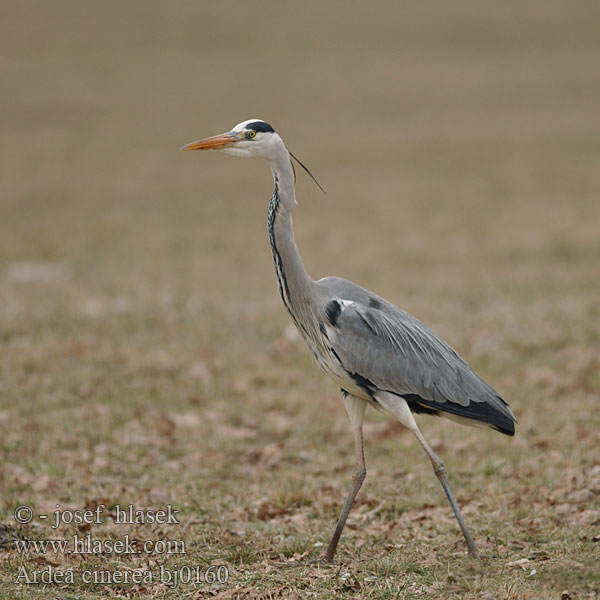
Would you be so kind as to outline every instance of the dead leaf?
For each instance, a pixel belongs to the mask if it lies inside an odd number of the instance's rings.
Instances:
[[[32,484],[32,488],[37,492],[41,492],[49,490],[53,486],[53,482],[50,477],[46,474],[42,474],[37,477]]]
[[[588,488],[584,488],[572,492],[567,496],[567,500],[578,503],[583,502],[589,499],[594,495],[592,491]]]
[[[204,386],[208,386],[212,383],[213,379],[213,375],[209,367],[206,362],[199,361],[193,364],[189,367],[188,372],[189,376],[200,381]]]
[[[103,505],[107,508],[110,504],[110,499],[107,497],[98,497],[94,498],[86,499],[84,506],[85,510],[95,510],[98,506]]]
[[[280,462],[282,455],[280,444],[274,443],[263,447],[262,449],[252,452],[248,454],[248,462],[252,464],[260,465],[270,469],[274,467]]]

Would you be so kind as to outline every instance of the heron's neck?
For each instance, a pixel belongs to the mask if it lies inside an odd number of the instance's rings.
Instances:
[[[304,266],[295,243],[292,225],[292,209],[295,201],[294,190],[294,176],[287,150],[283,147],[284,152],[271,165],[274,181],[274,190],[269,207],[268,220],[269,235],[277,279],[281,296],[286,307],[299,328],[305,334],[309,334],[301,324],[307,320],[302,318],[305,312],[311,310],[315,293],[314,284]]]

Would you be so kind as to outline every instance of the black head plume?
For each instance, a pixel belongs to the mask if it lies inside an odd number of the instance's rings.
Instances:
[[[288,151],[290,155],[306,172],[312,179],[319,188],[324,194],[326,193],[324,189],[319,183],[307,167],[294,155],[290,152]],[[294,165],[292,161],[289,162],[291,162],[294,173],[294,181],[296,181],[296,175]]]

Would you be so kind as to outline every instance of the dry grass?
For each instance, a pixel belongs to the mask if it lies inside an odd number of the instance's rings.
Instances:
[[[1,541],[15,532],[31,539],[67,539],[89,533],[94,539],[185,540],[186,556],[37,554],[0,550],[1,598],[171,597],[190,598],[595,598],[599,597],[600,389],[600,104],[598,6],[595,2],[504,4],[295,3],[104,2],[90,3],[3,3],[0,188],[3,232],[0,238],[0,428]],[[176,151],[185,142],[223,130],[252,115],[268,119],[323,182],[326,198],[300,174],[295,225],[301,251],[313,276],[337,274],[363,284],[407,309],[443,335],[509,400],[521,423],[515,439],[432,419],[420,419],[423,430],[445,460],[467,520],[485,558],[470,561],[438,484],[414,440],[388,419],[370,413],[366,433],[368,477],[341,541],[337,567],[284,566],[318,555],[340,509],[352,468],[352,435],[336,390],[315,368],[301,342],[294,338],[276,292],[265,228],[271,176],[263,163]],[[118,584],[14,585],[18,568],[126,571],[142,567],[157,572],[161,566],[227,565],[231,579],[224,585]],[[181,525],[116,526],[109,515],[103,524],[53,529],[38,519],[18,528],[11,515],[18,504],[31,504],[36,514],[55,510],[92,508],[99,503],[157,509],[170,503],[180,511]]]

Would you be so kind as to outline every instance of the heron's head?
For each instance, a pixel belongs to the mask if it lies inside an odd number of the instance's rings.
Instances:
[[[181,149],[186,150],[207,150],[216,149],[235,156],[270,158],[282,144],[281,139],[271,125],[259,119],[249,119],[236,125],[228,132],[203,139],[188,144]]]

